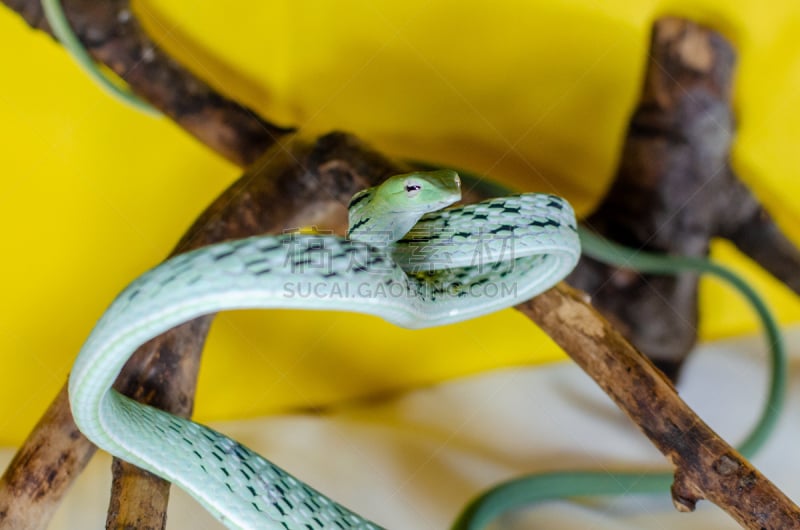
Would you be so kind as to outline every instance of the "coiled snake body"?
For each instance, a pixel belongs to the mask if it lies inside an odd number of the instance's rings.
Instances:
[[[448,324],[490,313],[531,298],[563,278],[577,264],[580,248],[573,211],[567,202],[553,195],[522,194],[441,211],[460,198],[460,179],[454,171],[443,170],[394,176],[380,186],[356,194],[351,201],[349,238],[303,234],[261,236],[221,243],[176,256],[138,278],[121,293],[99,321],[78,356],[69,379],[70,404],[78,428],[99,447],[182,487],[223,523],[232,528],[320,529],[380,528],[339,505],[240,444],[211,429],[136,402],[110,389],[124,364],[138,346],[169,329],[194,318],[223,310],[249,308],[287,308],[355,311],[375,315],[403,327],[418,328]]]

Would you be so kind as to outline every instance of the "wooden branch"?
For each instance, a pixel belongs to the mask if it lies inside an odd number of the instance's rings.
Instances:
[[[331,134],[310,145],[295,141],[290,154],[277,148],[267,152],[244,177],[213,204],[176,248],[176,252],[216,241],[305,224],[333,225],[332,220],[344,221],[344,205],[351,194],[401,169],[346,135]],[[72,24],[85,41],[96,57],[123,75],[135,91],[155,104],[202,141],[237,164],[250,163],[282,130],[256,119],[188,74],[157,49],[136,23],[125,0],[96,3],[85,0],[68,0],[65,8]],[[662,43],[669,54],[652,53],[669,74],[675,67],[687,67],[687,76],[674,75],[695,98],[686,104],[677,92],[647,86],[655,97],[640,108],[647,118],[633,123],[631,130],[646,143],[651,136],[661,151],[682,150],[707,138],[708,121],[693,122],[685,129],[678,126],[699,110],[719,121],[731,115],[716,103],[728,104],[726,90],[709,91],[709,87],[722,86],[727,71],[718,72],[711,64],[725,58],[724,47],[704,46],[696,31],[675,20],[662,22],[654,38],[654,50]],[[0,528],[42,528],[56,503],[93,451],[72,426],[65,392],[61,392],[0,482]],[[181,327],[145,346],[128,366],[117,387],[187,415],[191,409],[195,370],[209,321],[202,319]],[[646,430],[682,470],[675,495],[686,508],[703,495],[714,502],[727,503],[730,499],[719,493],[752,469],[710,431],[703,445],[714,450],[685,446],[683,433],[694,434],[699,424],[681,408],[666,411],[675,429],[658,429],[646,422]],[[624,395],[640,395],[644,401],[632,409],[638,413],[650,402],[649,384],[667,394],[674,391],[661,379],[644,370],[642,378],[632,379],[607,363],[628,367],[631,348],[594,314],[575,335],[594,337],[595,342],[609,341],[599,359],[583,359],[584,351],[567,350],[609,393],[616,392],[621,406],[631,407]],[[108,525],[160,529],[164,523],[167,487],[146,477],[141,496],[134,494],[143,482],[124,470],[114,474],[118,483]],[[748,494],[731,507],[735,517],[768,518],[772,512],[797,525],[796,507],[753,469],[757,488],[747,479],[734,483]],[[547,310],[532,314],[559,342],[571,328],[562,326],[576,306],[553,296],[554,290],[520,308],[530,312],[543,303],[553,314],[547,323]],[[35,26],[46,30],[38,2],[3,0]],[[624,161],[640,160],[650,149],[645,145],[628,145]],[[706,252],[707,242],[690,238],[685,244],[689,255]],[[687,290],[694,296],[692,278],[676,283],[672,290]],[[718,484],[704,480],[715,473],[729,477]],[[170,393],[165,381],[180,381],[179,390]],[[134,507],[125,510],[122,499],[133,499]],[[666,103],[676,114],[669,116],[660,105]],[[706,452],[718,459],[696,458]],[[673,161],[678,170],[685,157]],[[693,183],[702,190],[707,182]],[[705,147],[702,155],[715,155]],[[657,231],[653,242],[662,241]],[[620,289],[623,298],[631,294]],[[624,322],[625,314],[614,320]]]
[[[584,224],[608,238],[633,248],[687,256],[707,256],[712,237],[727,237],[779,279],[800,293],[800,253],[782,234],[755,197],[735,175],[730,166],[730,148],[735,126],[730,100],[735,58],[731,45],[719,34],[682,19],[666,18],[655,23],[642,97],[632,118],[618,172],[606,197]],[[590,293],[595,306],[622,331],[624,335],[674,380],[697,339],[698,276],[692,273],[678,276],[639,275],[584,257],[567,282]]]
[[[170,58],[146,33],[133,15],[129,0],[62,0],[63,8],[71,26],[81,41],[95,59],[109,67],[128,83],[132,91],[161,111],[192,135],[210,148],[237,165],[245,166],[251,163],[279,138],[293,129],[277,126],[259,117],[250,109],[218,93],[205,82]],[[2,0],[8,7],[22,15],[31,27],[53,34],[43,14],[39,0]]]
[[[39,421],[23,445],[19,449],[0,479],[0,530],[44,530],[68,489],[89,461],[96,449],[79,431],[75,425],[68,405],[66,385],[64,386]]]
[[[776,278],[796,293],[800,295],[800,250],[786,236],[778,227],[767,211],[760,204],[755,204],[748,215],[739,216],[721,228],[719,235],[728,239],[732,242],[743,252],[759,264]],[[747,199],[742,197],[741,203],[746,203]]]
[[[672,488],[673,503],[679,511],[692,511],[697,501],[706,498],[724,510],[744,527],[754,530],[800,528],[800,509],[734,449],[720,438],[680,399],[670,381],[595,310],[587,304],[585,294],[562,283],[530,301],[516,307],[545,331],[616,403],[675,466],[675,481]]]

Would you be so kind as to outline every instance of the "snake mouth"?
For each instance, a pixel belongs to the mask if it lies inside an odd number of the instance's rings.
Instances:
[[[459,195],[442,199],[438,201],[422,204],[415,208],[411,205],[407,205],[403,209],[391,210],[387,210],[387,212],[396,215],[407,215],[411,213],[421,214],[432,213],[445,208],[453,206],[456,203],[461,200],[460,193]]]

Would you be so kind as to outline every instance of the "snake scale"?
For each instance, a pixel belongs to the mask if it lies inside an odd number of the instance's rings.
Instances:
[[[443,210],[460,199],[460,178],[455,171],[441,170],[393,176],[377,187],[357,193],[349,203],[350,227],[348,239],[331,235],[293,234],[254,237],[216,244],[176,256],[137,278],[118,296],[94,328],[78,356],[69,379],[70,404],[77,426],[91,441],[108,452],[179,485],[229,528],[271,528],[288,530],[380,528],[343,507],[239,443],[207,427],[133,401],[110,388],[123,366],[138,346],[173,327],[196,317],[224,310],[251,308],[285,308],[353,311],[374,315],[405,328],[421,328],[458,322],[505,308],[530,298],[553,285],[571,271],[580,256],[580,245],[573,210],[565,200],[551,194],[520,194]]]

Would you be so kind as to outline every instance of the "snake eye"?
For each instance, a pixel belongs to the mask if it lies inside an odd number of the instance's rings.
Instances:
[[[421,185],[414,183],[406,183],[405,186],[405,190],[407,194],[408,197],[413,197],[417,195],[421,189],[422,187]]]

